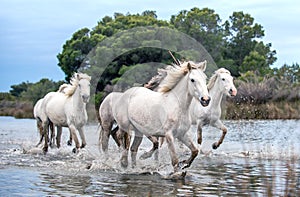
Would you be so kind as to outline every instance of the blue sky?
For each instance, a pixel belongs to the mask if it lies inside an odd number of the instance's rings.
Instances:
[[[191,0],[185,1],[147,0],[84,0],[4,0],[0,0],[1,4],[0,11],[0,66],[1,70],[0,75],[0,92],[8,92],[11,85],[19,84],[22,82],[36,82],[43,78],[48,78],[56,81],[64,79],[64,74],[57,65],[57,60],[56,55],[62,51],[62,46],[66,40],[71,38],[72,34],[79,29],[85,27],[92,28],[105,16],[113,16],[114,12],[127,13],[140,13],[146,10],[155,10],[159,19],[169,20],[171,16],[182,10],[189,10],[194,7],[202,8],[207,7],[215,10],[220,16],[223,23],[235,11],[242,11],[251,15],[255,20],[255,22],[261,24],[265,31],[265,36],[263,40],[266,43],[272,43],[272,47],[277,51],[277,61],[274,66],[280,67],[285,63],[290,65],[294,63],[300,63],[300,2],[295,0],[251,0],[246,1],[234,0]]]

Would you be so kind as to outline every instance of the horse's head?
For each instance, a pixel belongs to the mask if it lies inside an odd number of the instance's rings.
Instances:
[[[224,69],[225,68],[221,68],[216,71],[217,77],[216,81],[216,85],[218,85],[221,92],[222,92],[229,96],[236,96],[237,92],[236,86],[235,88],[233,81],[233,78],[228,70]]]
[[[80,94],[81,97],[84,103],[88,103],[89,102],[90,94],[90,83],[91,77],[87,76],[89,75],[79,73],[77,74],[78,82],[78,86]]]
[[[208,90],[206,84],[206,76],[204,72],[206,68],[206,61],[196,64],[192,62],[188,62],[188,64],[187,66],[189,74],[188,75],[188,90],[191,95],[195,98],[200,101],[201,105],[204,106],[204,107],[209,105],[210,99],[208,92]]]

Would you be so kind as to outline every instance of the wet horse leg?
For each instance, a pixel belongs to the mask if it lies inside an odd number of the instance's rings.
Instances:
[[[112,124],[103,124],[105,123],[101,124],[100,122],[100,130],[99,137],[99,141],[102,147],[102,149],[105,153],[108,149],[108,146],[109,138],[112,126]]]
[[[178,158],[176,154],[174,143],[174,139],[172,130],[170,131],[168,131],[165,135],[166,141],[168,145],[169,153],[171,158],[171,162],[174,169],[174,172],[177,172],[178,170]]]
[[[49,138],[48,134],[49,130],[49,120],[47,120],[42,123],[43,125],[43,129],[44,143],[43,150],[44,154],[46,154],[48,150],[48,143],[49,139],[47,138]]]
[[[60,126],[55,127],[57,128],[57,133],[56,140],[57,148],[60,148],[61,144],[60,146],[61,141],[62,127]]]
[[[136,165],[136,157],[138,149],[142,141],[143,135],[139,132],[136,131],[135,133],[133,142],[131,148],[131,155],[132,163],[132,167],[135,167]]]
[[[69,134],[69,140],[67,141],[67,145],[70,146],[72,145],[72,134],[70,129],[69,132],[70,136]]]
[[[191,151],[191,155],[189,159],[187,160],[186,160],[179,162],[178,166],[182,169],[184,169],[188,167],[190,167],[191,164],[198,154],[199,150],[198,150],[193,142],[187,133],[183,136],[180,136],[178,139],[188,147]]]
[[[72,139],[73,137],[75,144],[75,148],[71,151],[74,153],[76,153],[80,147],[80,146],[76,133],[76,127],[73,125],[69,125],[69,128],[72,135]]]
[[[122,143],[121,142],[123,150],[122,152],[121,161],[121,166],[125,168],[128,166],[128,152],[130,144],[130,135],[128,133],[121,129],[119,129],[119,131],[121,135]]]
[[[153,146],[151,150],[147,152],[146,152],[140,156],[140,159],[146,159],[151,157],[156,150],[158,150],[159,143],[158,141],[158,137],[152,136],[148,136],[147,138],[152,142]],[[157,154],[155,159],[158,160],[158,156]]]
[[[219,140],[218,142],[213,143],[212,147],[213,149],[217,149],[222,143],[224,139],[227,132],[227,128],[219,121],[216,125],[216,127],[222,130],[222,135]]]
[[[119,127],[118,126],[114,128],[111,132],[111,134],[118,147],[120,147],[122,142],[122,140],[119,132],[117,131],[119,131]]]
[[[54,125],[50,120],[49,124],[50,130],[51,131],[50,144],[49,144],[51,148],[53,148],[55,143],[54,139],[55,141],[55,132]]]
[[[198,122],[197,131],[197,140],[198,144],[202,144],[202,127]]]
[[[43,133],[43,129],[42,122],[38,120],[37,121],[37,127],[39,131],[40,135],[40,139],[37,145],[35,146],[38,147],[42,142],[44,137]]]
[[[84,128],[82,127],[80,128],[78,128],[79,133],[82,143],[81,147],[79,148],[84,148],[86,145],[86,141],[84,132]]]

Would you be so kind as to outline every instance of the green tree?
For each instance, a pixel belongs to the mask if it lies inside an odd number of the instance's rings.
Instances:
[[[83,28],[74,33],[71,39],[66,41],[66,42],[63,46],[63,51],[57,55],[58,61],[59,61],[58,65],[64,72],[66,76],[67,81],[71,78],[73,73],[77,71],[81,66],[85,66],[86,62],[84,62],[84,60],[89,52],[90,52],[92,48],[96,46],[96,44],[104,38],[104,36],[95,35],[93,36],[90,35],[90,30],[87,28]]]
[[[264,66],[268,67],[276,61],[275,55],[277,51],[271,51],[270,44],[265,45],[261,42],[256,41],[260,39],[264,36],[264,31],[262,26],[254,22],[254,18],[249,15],[251,14],[245,14],[242,12],[234,12],[224,24],[225,31],[227,35],[226,40],[227,40],[226,49],[223,54],[224,59],[230,59],[234,60],[235,64],[235,68],[232,74],[239,77],[239,72],[243,72],[247,71],[247,67],[253,68],[255,61],[260,63],[259,66]],[[265,57],[259,57],[257,53],[258,53]],[[247,62],[252,64],[250,65],[246,65]],[[266,65],[261,62],[265,61]],[[252,62],[251,58],[255,58]],[[256,67],[259,69],[261,67]],[[263,52],[263,54],[260,53]]]
[[[10,94],[16,97],[20,97],[23,91],[24,93],[27,89],[29,85],[30,87],[31,83],[27,82],[22,82],[21,84],[13,85],[11,87]]]
[[[39,99],[43,97],[49,92],[53,91],[57,91],[59,87],[63,82],[64,81],[55,82],[46,78],[44,78],[39,81],[39,82],[32,84],[28,86],[27,90],[22,92],[21,97],[23,100],[27,100],[33,102],[31,103],[36,103]]]
[[[189,35],[195,39],[204,46],[205,50],[206,49],[216,62],[220,61],[222,59],[221,54],[222,48],[224,44],[223,43],[224,33],[223,29],[221,25],[221,20],[218,14],[216,14],[214,10],[207,8],[200,9],[195,7],[190,10],[191,11],[184,10],[180,12],[176,15],[171,16],[170,22],[174,27],[180,31]]]

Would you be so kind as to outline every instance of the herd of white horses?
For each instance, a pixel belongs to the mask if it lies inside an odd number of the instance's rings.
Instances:
[[[138,149],[142,141],[143,136],[147,136],[153,144],[152,149],[148,152],[144,153],[141,158],[149,158],[159,147],[159,137],[163,137],[167,144],[174,172],[189,167],[198,154],[199,151],[193,139],[189,135],[192,123],[197,126],[197,143],[202,144],[202,127],[209,124],[223,131],[219,140],[212,145],[213,149],[218,148],[222,142],[227,132],[227,129],[220,119],[221,115],[221,103],[223,95],[230,96],[234,96],[238,93],[233,82],[233,78],[228,70],[221,68],[215,71],[207,85],[205,71],[208,62],[205,61],[198,63],[187,61],[176,65],[172,65],[158,71],[159,74],[153,78],[156,84],[155,89],[151,89],[144,87],[133,87],[123,92],[111,92],[102,102],[99,109],[100,124],[99,129],[99,144],[104,153],[108,151],[109,137],[112,136],[118,146],[122,148],[121,160],[121,164],[124,168],[128,166],[128,152],[131,151],[131,162],[132,166],[136,166],[136,158]],[[72,144],[73,139],[75,143],[74,153],[86,146],[86,142],[84,132],[84,127],[88,119],[86,105],[89,101],[90,95],[90,83],[91,77],[86,74],[80,73],[75,73],[71,79],[69,84],[63,84],[57,92],[51,92],[45,95],[45,97],[39,100],[34,107],[34,116],[37,121],[37,126],[41,136],[37,147],[44,141],[43,150],[46,154],[49,144],[52,148],[55,144],[59,149],[61,141],[62,127],[68,127],[70,132],[70,138],[68,145]],[[175,150],[175,137],[190,149],[191,155],[187,160],[179,161],[178,157]],[[80,144],[77,135],[77,131],[81,139],[81,146]],[[56,139],[55,143],[55,127],[57,128]],[[51,135],[49,139],[49,127],[51,131]],[[114,124],[118,125],[113,129]]]

